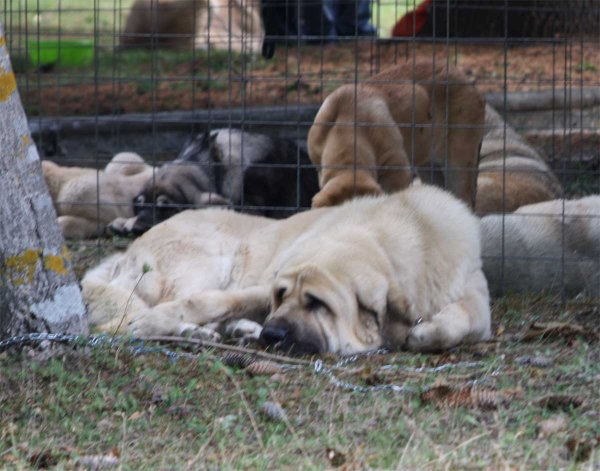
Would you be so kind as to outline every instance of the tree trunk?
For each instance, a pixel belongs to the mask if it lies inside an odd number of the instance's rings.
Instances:
[[[513,38],[540,37],[549,38],[566,35],[579,37],[584,36],[597,35],[600,30],[600,3],[595,0],[435,0],[429,8],[429,17],[418,35],[429,37],[434,36],[444,38],[449,34],[450,37],[506,37]]]
[[[30,134],[26,117],[18,93],[7,50],[3,26],[0,20],[0,339],[29,332],[59,332],[79,334],[87,332],[86,310],[61,232],[56,219],[56,214],[42,173],[39,156]]]

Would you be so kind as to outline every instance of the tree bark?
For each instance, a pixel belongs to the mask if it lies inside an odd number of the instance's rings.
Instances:
[[[42,173],[39,155],[30,135],[28,124],[17,89],[8,54],[3,26],[0,20],[0,339],[31,332],[58,332],[80,334],[87,333],[86,310],[63,237],[56,219],[56,214]]]
[[[600,4],[597,0],[447,0],[433,0],[427,21],[419,33],[419,36],[432,37],[435,31],[435,36],[440,38],[451,37],[502,37],[517,38],[532,38],[539,37],[550,38],[567,35],[575,37],[597,35],[600,30]]]

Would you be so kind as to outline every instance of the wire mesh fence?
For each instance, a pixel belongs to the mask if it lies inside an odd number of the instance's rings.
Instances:
[[[225,204],[237,210],[281,218],[309,208],[320,186],[306,138],[325,99],[342,86],[370,87],[379,74],[396,65],[407,66],[409,77],[380,79],[380,85],[401,88],[410,106],[404,121],[373,122],[360,117],[363,104],[355,96],[353,116],[336,124],[353,130],[351,169],[372,172],[417,172],[422,180],[447,185],[454,172],[477,178],[475,209],[482,218],[486,274],[498,293],[548,287],[565,297],[580,291],[597,296],[600,290],[600,203],[592,198],[578,205],[570,200],[600,193],[600,59],[599,55],[600,5],[593,0],[418,0],[262,0],[2,0],[1,16],[21,95],[40,154],[60,167],[44,166],[48,179],[66,167],[88,167],[88,194],[53,195],[65,231],[83,270],[102,255],[129,242],[123,235],[136,235],[183,209]],[[362,130],[372,127],[401,129],[410,166],[362,164]],[[453,123],[450,89],[473,83],[487,101],[484,123],[466,118]],[[449,164],[454,128],[483,136],[478,168]],[[418,90],[433,83],[438,86],[426,103],[439,114],[419,122]],[[420,163],[418,133],[430,132],[429,155],[438,154],[438,162]],[[528,269],[548,273],[537,284],[512,276]],[[445,73],[416,80],[419,62]],[[530,205],[559,199],[561,204]],[[461,75],[449,76],[455,66]],[[108,225],[113,238],[104,237]],[[343,170],[348,161],[336,163]]]

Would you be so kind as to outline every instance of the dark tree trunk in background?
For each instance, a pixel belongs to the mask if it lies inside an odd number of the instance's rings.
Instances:
[[[432,37],[434,33],[436,37],[446,37],[449,29],[449,37],[505,37],[506,32],[509,38],[549,38],[568,35],[573,36],[596,36],[600,30],[600,2],[595,0],[439,0],[434,0],[426,23],[418,36]]]
[[[30,134],[27,121],[16,86],[7,50],[3,27],[0,21],[0,339],[31,332],[60,332],[78,334],[87,333],[86,311],[63,238],[42,172],[39,156]]]

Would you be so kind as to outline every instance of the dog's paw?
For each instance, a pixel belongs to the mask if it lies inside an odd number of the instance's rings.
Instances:
[[[142,311],[134,315],[128,323],[127,326],[128,331],[135,337],[143,337],[160,335],[163,336],[176,336],[181,334],[183,324],[174,321],[170,316],[165,315],[155,308]]]
[[[181,329],[180,336],[185,337],[189,337],[205,341],[210,341],[217,342],[221,341],[221,335],[215,330],[217,325],[218,324],[209,324],[205,326],[200,326],[192,324],[182,324]]]
[[[432,322],[425,321],[417,325],[411,329],[407,337],[406,346],[410,351],[425,352],[432,352],[442,350],[444,349],[442,336],[438,325]]]
[[[105,228],[105,234],[107,237],[118,236],[127,236],[131,234],[133,226],[136,220],[136,217],[130,218],[119,217],[110,222]]]
[[[245,319],[241,319],[239,320],[232,321],[226,326],[225,331],[226,336],[239,342],[245,344],[252,342],[257,342],[262,330],[262,325],[253,321]]]

